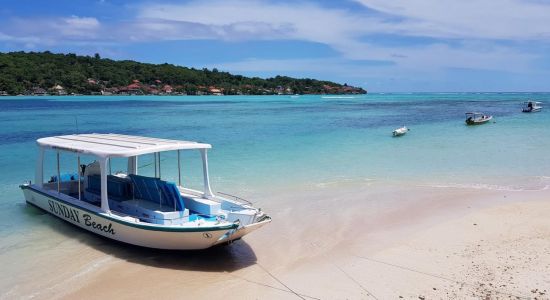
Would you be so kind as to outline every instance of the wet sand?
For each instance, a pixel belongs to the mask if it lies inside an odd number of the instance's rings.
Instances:
[[[175,298],[283,299],[424,299],[468,298],[506,299],[519,297],[549,299],[550,277],[550,191],[516,191],[463,188],[441,188],[371,182],[355,183],[351,182],[275,191],[267,198],[251,192],[250,198],[259,200],[255,203],[271,214],[274,220],[271,224],[228,246],[197,252],[162,251],[133,247],[112,242],[72,227],[47,215],[41,215],[45,228],[7,242],[0,256],[0,262],[4,269],[0,283],[0,298],[150,298],[154,297]]]

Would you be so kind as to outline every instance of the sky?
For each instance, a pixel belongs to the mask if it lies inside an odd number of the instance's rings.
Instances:
[[[54,1],[0,0],[0,52],[19,51],[46,51],[92,55],[98,52],[102,57],[120,60],[126,59],[154,63],[167,63],[198,68],[212,68],[248,76],[268,77],[281,75],[329,80],[362,87],[371,92],[401,92],[550,91],[550,0],[357,0],[350,1],[308,0],[220,0],[180,1],[58,0]]]

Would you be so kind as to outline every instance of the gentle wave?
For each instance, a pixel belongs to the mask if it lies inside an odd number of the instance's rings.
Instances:
[[[375,181],[377,181],[375,179],[367,178],[342,178],[344,179],[339,179],[331,181],[313,183],[312,185],[315,187],[321,188],[338,185],[345,184],[351,184],[356,183],[361,184],[365,183],[370,184]]]
[[[323,96],[320,98],[325,99],[355,99],[355,97],[351,96]]]
[[[445,188],[468,189],[484,190],[501,191],[519,192],[526,191],[542,191],[550,189],[550,185],[547,184],[543,186],[537,187],[513,186],[502,185],[492,184],[484,184],[480,183],[474,184],[464,184],[452,183],[450,184],[437,184],[417,185],[420,187]]]

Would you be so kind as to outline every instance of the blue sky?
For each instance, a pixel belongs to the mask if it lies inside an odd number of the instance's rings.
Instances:
[[[179,1],[58,0],[54,1],[2,0],[0,11],[0,51],[44,51],[84,54],[100,53],[102,57],[181,65],[198,68],[216,68],[238,74],[265,77],[283,75],[324,79],[361,86],[373,92],[454,91],[550,91],[550,1],[537,0],[366,0],[344,1],[225,0]]]

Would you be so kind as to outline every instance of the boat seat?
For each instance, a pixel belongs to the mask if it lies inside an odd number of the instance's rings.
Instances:
[[[161,203],[161,206],[174,207],[174,202],[177,211],[183,211],[185,207],[183,200],[176,185],[174,183],[161,180],[159,178],[140,176],[141,175],[130,174],[128,176],[132,182],[134,198],[145,200],[157,204]]]
[[[122,201],[123,202],[109,201],[109,202],[112,209],[137,218],[145,222],[160,224],[180,224],[189,220],[189,210],[185,209],[180,211],[174,211],[174,207],[168,207],[147,200],[137,199]]]
[[[79,179],[78,178],[78,173],[66,173],[60,175],[61,180],[59,181],[64,182],[71,181]],[[52,175],[49,181],[50,182],[57,182],[57,175]]]
[[[191,210],[191,211],[201,215],[207,215],[212,216],[221,214],[221,204],[215,201],[207,199],[195,197],[191,198],[185,197],[183,199],[185,206]]]
[[[180,193],[175,183],[171,182],[163,182],[162,189],[167,198],[173,199],[176,204],[176,208],[178,211],[182,211],[184,203]]]
[[[132,190],[129,182],[122,178],[108,174],[107,179],[107,185],[108,197],[112,200],[121,201],[132,198]],[[100,195],[101,191],[101,179],[100,175],[89,175],[88,178],[86,191],[92,193]]]

